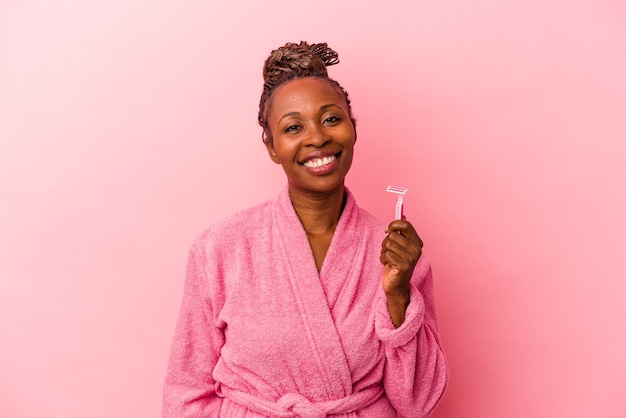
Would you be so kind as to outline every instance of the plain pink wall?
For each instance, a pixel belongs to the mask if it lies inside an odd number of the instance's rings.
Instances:
[[[285,182],[282,173],[266,156],[256,121],[262,63],[270,50],[286,41],[325,41],[339,51],[343,63],[329,70],[350,92],[358,122],[357,156],[348,182],[361,204],[382,217],[391,217],[394,200],[383,191],[387,184],[408,186],[407,213],[423,237],[434,268],[442,335],[452,371],[449,389],[435,418],[626,417],[623,393],[626,382],[626,256],[626,76],[626,7],[622,1],[480,1],[399,2],[321,1],[313,3],[114,0],[110,1],[3,1],[0,12],[0,417],[154,417],[160,414],[162,382],[181,293],[187,252],[192,240],[212,221],[277,194]]]

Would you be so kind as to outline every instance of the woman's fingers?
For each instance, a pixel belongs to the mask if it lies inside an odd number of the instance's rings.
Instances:
[[[399,276],[392,280],[400,283],[403,283],[410,279],[415,266],[421,255],[423,243],[421,239],[410,222],[404,219],[391,222],[387,229],[387,235],[383,241],[381,250],[380,261],[392,272],[393,276]]]
[[[403,236],[413,241],[415,241],[418,246],[422,247],[423,243],[412,224],[405,219],[401,220],[392,221],[387,228],[386,232],[399,232]]]

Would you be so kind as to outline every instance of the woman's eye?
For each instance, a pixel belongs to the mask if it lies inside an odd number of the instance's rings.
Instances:
[[[293,132],[298,130],[299,128],[299,126],[297,125],[290,125],[285,128],[285,132]]]
[[[326,123],[335,123],[339,121],[341,119],[335,116],[329,116],[331,117],[327,117],[324,121]]]

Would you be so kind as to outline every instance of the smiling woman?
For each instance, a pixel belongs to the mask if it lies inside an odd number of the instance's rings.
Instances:
[[[264,66],[264,87],[258,112],[264,142],[271,159],[282,166],[287,178],[287,188],[276,198],[235,215],[209,228],[194,244],[190,253],[183,301],[174,340],[165,384],[163,417],[227,417],[238,416],[323,417],[329,415],[348,417],[425,417],[434,409],[447,385],[447,364],[439,340],[430,265],[422,254],[423,243],[411,223],[404,219],[386,224],[360,208],[344,183],[352,162],[356,136],[355,123],[346,91],[327,75],[326,65],[338,64],[338,55],[325,44],[289,43],[272,52]]]

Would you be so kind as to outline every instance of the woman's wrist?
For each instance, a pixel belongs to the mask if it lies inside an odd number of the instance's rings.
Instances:
[[[410,295],[408,289],[406,293],[402,292],[401,293],[387,294],[387,304],[392,323],[397,328],[401,326],[404,322],[407,308],[410,302]]]

